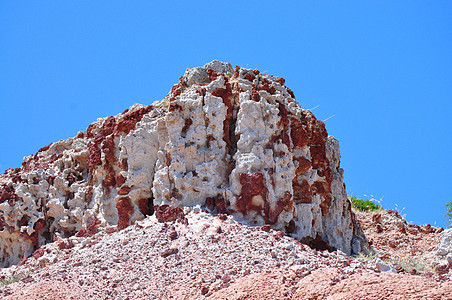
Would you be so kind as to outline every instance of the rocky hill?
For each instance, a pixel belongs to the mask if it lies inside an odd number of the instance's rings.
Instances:
[[[168,204],[177,207],[190,207],[200,205],[212,212],[229,214],[251,225],[270,225],[316,248],[341,250],[348,254],[361,252],[367,243],[357,228],[343,182],[343,171],[339,166],[340,155],[338,141],[327,134],[323,122],[317,120],[311,112],[301,109],[290,89],[285,86],[283,78],[262,74],[258,71],[237,67],[233,69],[230,64],[214,61],[204,66],[188,69],[164,100],[147,106],[135,105],[118,115],[100,119],[73,138],[53,143],[40,149],[36,154],[25,158],[22,167],[8,170],[0,178],[0,264],[4,266],[17,263],[39,247],[58,238],[81,235],[99,226],[116,225],[121,229],[136,221],[153,214],[154,205]]]
[[[253,298],[322,299],[329,296],[339,299],[395,297],[447,299],[450,288],[450,266],[452,254],[449,232],[441,233],[439,228],[410,225],[396,213],[381,212],[370,215],[353,211],[343,181],[338,141],[327,134],[324,124],[297,103],[291,90],[284,85],[284,79],[214,61],[202,67],[188,69],[164,99],[147,106],[135,105],[118,115],[99,119],[75,137],[50,144],[24,160],[22,167],[7,170],[0,178],[0,259],[3,287],[0,292],[3,297],[30,299],[109,298],[115,299],[186,298],[238,299]],[[409,290],[403,293],[396,285],[403,281]],[[364,279],[368,281],[358,289],[358,283]]]

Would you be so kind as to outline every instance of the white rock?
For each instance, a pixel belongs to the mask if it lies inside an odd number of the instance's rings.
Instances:
[[[449,263],[452,263],[452,229],[446,229],[448,230],[444,230],[441,234],[441,240],[436,251],[437,256],[447,257]]]
[[[348,254],[361,252],[366,240],[355,226],[343,182],[343,170],[339,168],[340,157],[338,141],[327,135],[323,123],[298,105],[280,79],[242,68],[233,69],[229,63],[214,61],[204,66],[186,70],[185,74],[167,97],[151,106],[134,105],[125,112],[114,117],[101,118],[75,137],[54,143],[25,158],[22,169],[10,170],[0,177],[0,265],[5,266],[16,263],[22,258],[29,255],[38,247],[50,241],[53,236],[71,236],[97,219],[101,226],[117,225],[122,228],[152,213],[152,206],[166,204],[182,207],[202,206],[217,212],[226,213],[250,225],[270,224],[274,230],[281,230],[315,247],[327,247],[339,249]]]
[[[375,258],[372,263],[374,264],[376,269],[383,272],[396,272],[395,268],[390,264],[385,262],[382,260],[378,258]]]

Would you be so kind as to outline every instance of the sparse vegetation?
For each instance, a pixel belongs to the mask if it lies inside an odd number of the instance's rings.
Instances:
[[[153,104],[155,107],[160,108],[166,107],[168,106],[170,102],[168,97],[165,98],[159,101],[155,101]]]
[[[448,217],[448,221],[446,221],[446,224],[451,224],[452,222],[452,201],[447,204],[444,205],[446,206],[448,210],[447,209],[447,214],[444,215],[447,217]]]
[[[16,274],[15,274],[5,278],[6,279],[0,280],[0,286],[6,286],[13,283],[17,282],[21,280],[27,276],[27,274],[22,273]]]
[[[366,254],[365,254],[361,252],[358,254],[360,255],[354,258],[358,259],[371,261],[376,258],[375,254],[370,254],[372,253]]]
[[[405,271],[409,272],[413,269],[415,269],[417,273],[421,273],[427,271],[432,271],[425,261],[420,261],[419,258],[417,259],[413,257],[409,257],[405,259],[394,259],[392,260],[392,264],[402,267]]]
[[[352,207],[360,211],[374,211],[383,210],[383,207],[380,205],[375,203],[370,200],[366,200],[360,199],[354,196],[348,196],[348,198],[351,202],[352,203]]]

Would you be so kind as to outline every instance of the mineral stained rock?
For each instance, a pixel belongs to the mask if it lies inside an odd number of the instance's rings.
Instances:
[[[147,106],[136,104],[118,115],[99,119],[75,137],[50,144],[33,155],[24,158],[22,167],[7,170],[0,178],[0,266],[7,266],[16,263],[47,242],[79,233],[94,234],[99,226],[117,225],[119,229],[154,213],[154,205],[168,205],[178,207],[191,207],[199,205],[215,213],[229,214],[246,224],[259,226],[267,224],[319,249],[339,249],[349,254],[361,252],[366,241],[355,221],[343,182],[343,171],[339,166],[340,157],[338,141],[327,134],[324,123],[316,119],[310,111],[301,109],[291,90],[285,86],[283,78],[262,74],[258,71],[237,67],[233,69],[229,63],[213,61],[204,66],[188,69],[164,99]]]

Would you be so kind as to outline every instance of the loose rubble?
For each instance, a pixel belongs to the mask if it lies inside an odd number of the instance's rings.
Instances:
[[[340,251],[329,252],[312,249],[296,240],[266,226],[249,227],[236,221],[230,216],[220,214],[215,216],[197,207],[167,213],[169,218],[159,220],[155,214],[122,230],[101,231],[91,236],[78,237],[74,236],[42,246],[40,251],[15,266],[1,269],[0,280],[17,277],[19,281],[0,288],[0,298],[8,299],[160,299],[329,299],[380,299],[383,295],[387,299],[448,299],[452,286],[450,279],[437,273],[416,275],[379,270],[369,258],[353,258]]]
[[[448,233],[452,230],[445,230],[441,227],[435,227],[428,224],[423,225],[411,224],[406,221],[404,217],[394,210],[383,210],[376,212],[355,212],[358,221],[374,250],[373,255],[367,256],[379,269],[393,272],[431,277],[437,280],[452,280],[452,274],[451,265],[447,258],[449,253],[447,249],[451,249],[450,240],[447,239]]]

